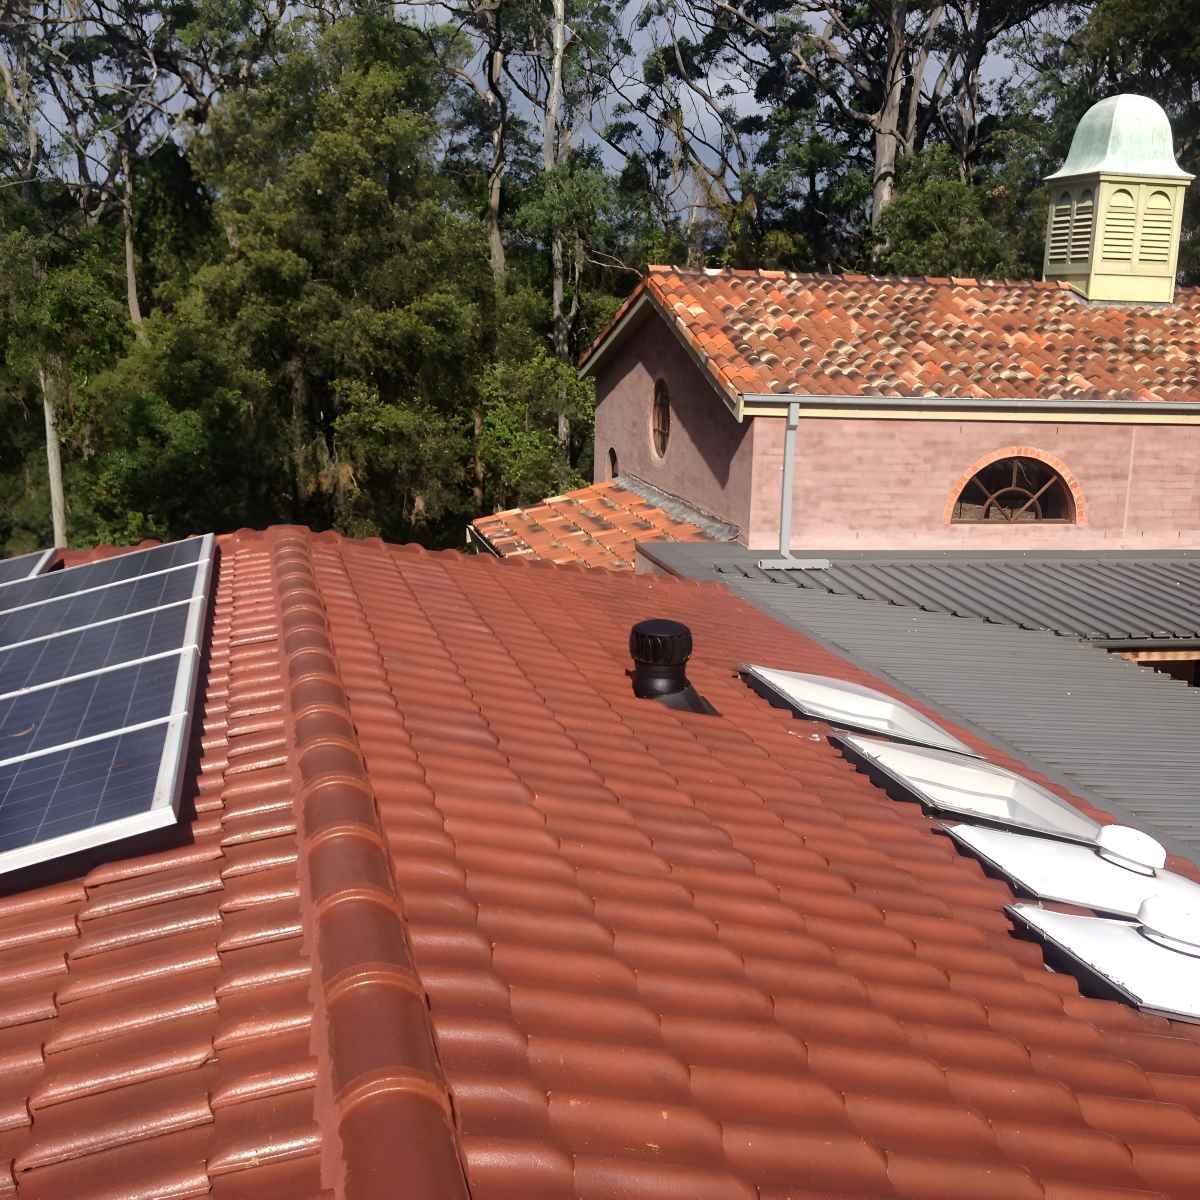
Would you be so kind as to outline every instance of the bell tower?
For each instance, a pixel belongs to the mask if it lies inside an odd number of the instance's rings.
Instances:
[[[1165,111],[1154,101],[1141,95],[1121,94],[1098,102],[1084,115],[1076,129],[1066,163],[1046,180],[1051,189],[1043,275],[1046,280],[1063,279],[1088,300],[1134,303],[1169,303],[1173,301],[1184,193],[1194,177],[1181,170],[1175,160],[1171,127]]]

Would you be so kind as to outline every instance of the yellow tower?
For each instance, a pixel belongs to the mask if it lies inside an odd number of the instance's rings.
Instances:
[[[1160,105],[1146,97],[1124,93],[1098,102],[1080,119],[1064,166],[1046,179],[1051,188],[1043,274],[1047,280],[1062,279],[1089,300],[1135,303],[1169,303],[1173,301],[1184,194],[1193,177],[1177,166],[1169,120]]]

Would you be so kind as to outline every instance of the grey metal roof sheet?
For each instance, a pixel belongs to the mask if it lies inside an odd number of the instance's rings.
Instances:
[[[803,552],[806,560],[828,561],[827,568],[763,572],[756,564],[764,554],[738,546],[682,545],[668,548],[653,544],[642,551],[670,570],[691,576],[770,581],[800,589],[865,599],[1109,643],[1157,643],[1200,640],[1200,552],[1100,552],[1067,554],[923,553]]]
[[[734,592],[787,624],[819,639],[938,711],[1120,820],[1146,830],[1173,851],[1200,863],[1200,691],[1077,640],[1027,630],[759,580],[730,577],[726,581]]]

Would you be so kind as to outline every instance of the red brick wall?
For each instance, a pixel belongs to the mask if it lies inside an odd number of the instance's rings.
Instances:
[[[740,424],[661,319],[651,315],[602,364],[596,375],[597,397],[594,477],[597,482],[609,478],[609,449],[616,449],[620,472],[630,473],[744,530],[749,520],[752,444],[750,420]],[[651,439],[653,394],[657,379],[666,380],[671,398],[671,431],[666,453],[661,459],[654,453]]]
[[[1017,423],[816,419],[802,421],[798,430],[792,545],[808,549],[871,548],[1163,548],[1200,546],[1200,428],[1187,426],[1054,425]],[[990,457],[1017,452],[1040,456],[1064,472],[1075,492],[1079,519],[1075,525],[950,525],[950,508],[963,481]],[[754,471],[748,544],[764,548],[777,543],[783,420],[760,418],[753,423]]]

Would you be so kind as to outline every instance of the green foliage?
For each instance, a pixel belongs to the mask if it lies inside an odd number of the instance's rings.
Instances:
[[[955,274],[996,278],[1017,274],[1014,249],[987,210],[987,193],[960,178],[956,161],[947,147],[936,145],[906,160],[899,174],[896,197],[883,216],[879,231],[882,244],[877,260],[885,271],[896,274],[945,276]]]
[[[1126,89],[1155,96],[1172,116],[1181,166],[1200,173],[1200,46],[1190,0],[1095,0],[1057,7],[1051,23],[1044,0],[999,0],[982,8],[816,0],[802,21],[790,0],[627,7],[602,0],[568,0],[558,123],[549,121],[550,7],[539,0],[462,0],[453,26],[409,25],[377,2],[278,7],[253,0],[134,0],[117,10],[80,0],[63,9],[16,0],[0,13],[0,62],[7,72],[0,132],[0,552],[29,549],[50,537],[41,390],[50,387],[59,408],[72,541],[129,540],[289,520],[435,545],[459,544],[470,517],[575,487],[590,478],[594,397],[568,361],[591,343],[650,263],[1022,277],[1040,272],[1046,200],[1041,179],[1062,160],[1078,117],[1098,97]],[[893,14],[909,32],[938,19],[921,70],[908,43],[895,199],[871,228],[875,135]],[[1200,188],[1185,209],[1184,275],[1200,279]],[[505,67],[491,84],[479,70],[492,46]],[[126,294],[133,283],[145,320],[135,328]],[[80,146],[60,105],[65,95],[74,103]],[[122,202],[129,197],[129,265]]]
[[[573,423],[592,421],[595,395],[591,381],[580,379],[571,366],[552,357],[542,346],[528,360],[494,363],[484,373],[479,386],[484,413],[481,450],[492,477],[494,494],[501,508],[520,505],[585,484],[586,480],[573,468],[556,435],[557,416],[564,415]]]

